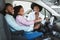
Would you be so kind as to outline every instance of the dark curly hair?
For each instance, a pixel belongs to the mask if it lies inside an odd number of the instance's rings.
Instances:
[[[6,10],[8,6],[12,6],[12,4],[8,3],[6,3],[4,9],[5,10]]]
[[[19,6],[15,6],[14,9],[14,18],[16,18],[16,16],[17,16],[20,9],[23,8],[20,4]]]
[[[37,6],[38,6],[40,10],[39,11],[43,10],[41,9],[43,8],[39,5],[35,3],[32,3],[31,6],[32,11],[36,5]]]
[[[4,10],[6,10],[8,6],[12,6],[13,5],[9,3],[5,3],[5,7],[4,8],[1,12],[5,17],[6,11]]]

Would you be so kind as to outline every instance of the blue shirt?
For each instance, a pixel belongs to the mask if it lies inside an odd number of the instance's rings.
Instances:
[[[27,31],[31,31],[34,30],[30,28],[32,27],[27,27],[18,25],[13,17],[14,16],[12,16],[8,14],[6,14],[5,17],[6,20],[9,25],[15,29],[19,31],[22,30]],[[10,29],[13,31],[16,31],[12,29]]]

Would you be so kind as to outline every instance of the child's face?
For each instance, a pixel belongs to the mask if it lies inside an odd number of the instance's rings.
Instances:
[[[36,12],[39,12],[39,7],[37,6],[35,6],[33,10]]]
[[[22,8],[20,9],[18,14],[23,15],[24,15],[24,9]]]

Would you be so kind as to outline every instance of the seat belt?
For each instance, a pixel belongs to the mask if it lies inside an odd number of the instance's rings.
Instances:
[[[8,27],[12,29],[9,30],[13,29],[14,31],[18,31],[17,30],[10,26]]]
[[[9,26],[10,31],[12,28],[14,31],[18,31],[16,29],[12,27],[8,24]],[[11,28],[11,29],[10,30],[10,28]]]

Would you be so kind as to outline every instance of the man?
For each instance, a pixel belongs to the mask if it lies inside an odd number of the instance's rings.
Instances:
[[[34,20],[35,19],[37,20],[37,19],[42,19],[41,23],[44,24],[46,20],[43,19],[46,17],[43,14],[40,13],[42,9],[42,7],[39,5],[38,4],[34,3],[31,4],[32,12],[28,14],[28,18],[27,18],[28,20]],[[34,25],[31,25],[31,26],[34,26]],[[44,21],[43,21],[44,20]]]
[[[31,5],[32,11],[33,12],[29,13],[27,18],[28,20],[32,20],[36,19],[36,20],[40,18],[41,19],[43,20],[41,22],[44,26],[45,23],[49,21],[51,23],[47,24],[47,26],[50,25],[49,27],[51,28],[52,27],[54,29],[50,29],[52,30],[48,33],[52,32],[53,34],[56,33],[57,35],[56,31],[52,31],[55,29],[51,26],[53,26],[54,16],[51,16],[50,20],[48,20],[48,16],[46,16],[46,19],[44,15],[40,13],[42,9],[43,8],[39,5],[35,3],[32,3]],[[34,25],[30,25],[32,26],[41,26],[39,24],[41,23],[37,23]],[[43,30],[45,30],[44,28]],[[37,31],[39,31],[38,29]],[[38,25],[36,25],[36,24],[37,24]],[[49,29],[48,30],[49,32]],[[58,33],[58,35],[59,35],[59,34]]]
[[[32,2],[31,7],[33,11],[32,12],[28,14],[28,18],[26,19],[30,20],[34,20],[35,18],[35,20],[40,19],[42,19],[42,21],[34,24],[35,25],[29,25],[32,26],[36,27],[40,26],[38,30],[37,30],[38,32],[43,25],[45,25],[43,26],[53,25],[53,23],[54,17],[51,17],[49,21],[48,17],[47,15],[45,19],[45,16],[41,13],[42,7],[41,6],[35,3],[33,3]],[[46,25],[46,24],[47,24],[48,25]]]

